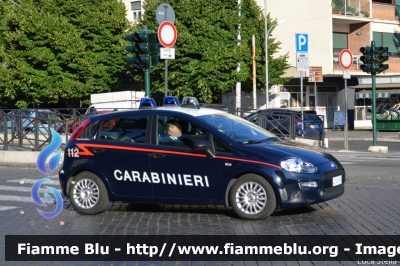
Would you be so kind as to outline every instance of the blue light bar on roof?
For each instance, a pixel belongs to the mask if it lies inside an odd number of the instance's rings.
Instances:
[[[182,103],[181,107],[191,108],[200,109],[200,105],[196,97],[189,97],[185,96],[182,101]]]
[[[157,107],[157,105],[154,99],[152,98],[142,98],[140,102],[139,109],[153,109]]]
[[[166,96],[164,99],[163,104],[164,106],[167,105],[177,106],[181,104],[180,103],[177,97],[170,96]]]

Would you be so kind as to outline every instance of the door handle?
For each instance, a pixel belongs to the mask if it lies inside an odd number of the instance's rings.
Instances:
[[[166,156],[164,154],[160,154],[154,153],[150,155],[153,157],[151,158],[163,158]]]
[[[93,152],[96,153],[104,152],[106,150],[102,149],[93,149]]]

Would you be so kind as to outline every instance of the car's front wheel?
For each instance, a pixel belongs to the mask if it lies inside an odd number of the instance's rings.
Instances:
[[[246,174],[239,178],[232,186],[230,192],[230,202],[234,211],[240,218],[252,220],[263,219],[272,214],[276,208],[276,197],[273,189],[269,182],[262,177],[254,174]]]
[[[71,203],[75,209],[77,211],[82,214],[96,214],[105,211],[109,203],[109,199],[107,190],[102,180],[98,176],[91,172],[82,172],[77,175],[73,182],[71,182],[71,186],[69,190],[69,196]]]

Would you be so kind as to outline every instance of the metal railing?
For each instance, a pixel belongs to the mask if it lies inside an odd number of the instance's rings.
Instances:
[[[7,113],[2,109],[0,113],[0,143],[3,147],[3,150],[7,150],[11,148],[24,149],[37,151],[40,150],[51,142],[51,129],[53,129],[59,133],[65,134],[65,143],[67,142],[70,136],[70,132],[68,132],[68,127],[71,126],[73,131],[85,117],[83,115],[87,109],[81,108],[83,109],[54,109],[38,110],[40,109],[23,110],[19,109],[11,110]]]

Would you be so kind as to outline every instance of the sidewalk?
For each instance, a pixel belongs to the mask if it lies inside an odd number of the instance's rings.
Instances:
[[[373,131],[371,130],[348,130],[348,141],[356,140],[371,141],[373,140]],[[399,128],[399,132],[388,131],[386,132],[377,132],[377,141],[382,142],[400,142],[400,138],[399,134],[400,130]],[[342,128],[342,130],[338,130],[326,129],[325,132],[326,137],[330,141],[343,141],[344,139],[344,133],[345,133]]]

